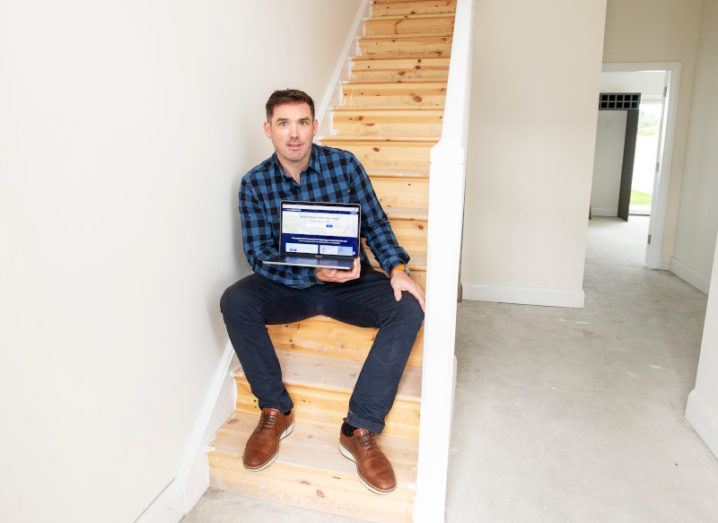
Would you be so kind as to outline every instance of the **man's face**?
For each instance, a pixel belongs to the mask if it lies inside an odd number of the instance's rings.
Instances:
[[[312,118],[310,107],[307,103],[280,104],[274,107],[271,122],[265,122],[264,127],[266,136],[271,139],[279,159],[283,163],[299,167],[303,167],[308,162],[311,152],[312,142],[318,128],[318,122]]]

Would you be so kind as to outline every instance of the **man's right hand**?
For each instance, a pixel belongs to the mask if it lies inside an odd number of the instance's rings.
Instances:
[[[344,283],[359,278],[360,276],[361,265],[358,256],[354,261],[353,269],[349,270],[336,269],[318,268],[316,270],[316,279],[323,282]]]

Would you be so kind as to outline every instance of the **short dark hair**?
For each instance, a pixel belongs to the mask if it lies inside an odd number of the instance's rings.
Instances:
[[[287,89],[283,90],[275,90],[270,96],[265,106],[267,122],[271,122],[273,111],[275,106],[285,104],[298,104],[305,103],[309,105],[311,112],[312,119],[315,119],[315,109],[313,99],[306,93],[300,90],[294,89]]]

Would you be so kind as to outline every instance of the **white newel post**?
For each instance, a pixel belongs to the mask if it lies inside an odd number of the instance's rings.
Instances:
[[[472,50],[474,0],[458,0],[456,12],[446,99],[441,139],[431,152],[428,224],[427,280],[426,285],[427,301],[424,330],[424,342],[417,491],[414,507],[414,521],[422,523],[444,522],[450,444],[456,374],[454,350],[461,244],[463,223],[466,149],[468,134]]]

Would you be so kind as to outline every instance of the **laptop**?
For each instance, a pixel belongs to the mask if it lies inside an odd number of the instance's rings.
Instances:
[[[280,256],[261,262],[270,265],[283,265],[307,267],[343,269],[348,270],[353,268],[355,258],[359,255],[360,237],[361,209],[359,204],[344,204],[282,201],[280,212]]]

